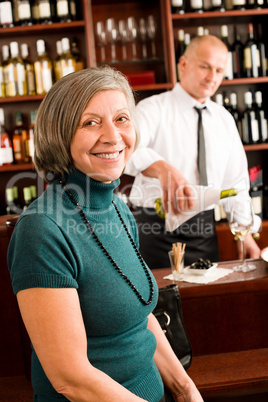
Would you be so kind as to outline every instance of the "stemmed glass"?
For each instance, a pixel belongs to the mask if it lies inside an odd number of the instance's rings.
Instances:
[[[127,31],[128,41],[132,43],[132,58],[133,60],[137,59],[137,55],[136,42],[138,34],[137,24],[136,23],[135,18],[131,16],[132,17],[128,17],[127,22]]]
[[[122,60],[126,60],[127,58],[127,48],[126,46],[128,38],[126,37],[128,36],[127,33],[126,21],[124,20],[119,20],[118,26],[119,32],[119,39],[121,43],[122,49]]]
[[[151,42],[152,56],[152,58],[156,58],[156,47],[155,43],[156,31],[156,23],[153,15],[149,15],[147,19],[147,30],[148,36]]]
[[[105,62],[106,57],[105,54],[106,38],[106,34],[105,27],[103,21],[98,21],[96,24],[96,30],[97,44],[100,48],[101,52],[101,62]]]
[[[238,237],[241,243],[242,258],[243,258],[242,264],[241,264],[232,268],[235,271],[241,271],[246,272],[257,269],[254,264],[248,264],[245,259],[244,240],[246,236],[250,233],[252,228],[254,224],[254,213],[252,204],[250,200],[246,201],[242,201],[237,198],[231,205],[230,209],[229,222],[229,226],[232,234]]]
[[[146,45],[147,37],[147,31],[146,22],[144,18],[140,18],[139,23],[139,34],[142,45],[142,56],[145,60],[147,57],[147,49]]]
[[[118,39],[119,34],[117,25],[114,18],[108,18],[106,22],[106,33],[107,41],[111,46],[111,61],[116,61],[116,43]]]

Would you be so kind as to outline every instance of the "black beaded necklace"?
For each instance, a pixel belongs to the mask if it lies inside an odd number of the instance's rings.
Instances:
[[[145,264],[143,259],[132,237],[128,230],[126,225],[114,201],[112,203],[123,226],[125,231],[145,273],[149,283],[150,289],[150,295],[148,301],[144,299],[138,290],[128,277],[126,276],[122,270],[116,263],[104,246],[100,239],[95,233],[84,212],[82,208],[75,200],[73,196],[69,190],[64,186],[62,181],[60,181],[64,191],[72,203],[78,210],[83,221],[96,242],[117,271],[123,278],[126,282],[132,289],[135,293],[140,301],[145,305],[149,305],[152,301],[154,292],[153,282],[150,274],[148,269]]]

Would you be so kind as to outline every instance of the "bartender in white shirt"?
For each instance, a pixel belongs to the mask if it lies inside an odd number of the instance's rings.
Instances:
[[[169,202],[173,212],[183,211],[186,198],[189,208],[193,208],[191,185],[199,185],[199,175],[197,163],[198,147],[197,131],[198,114],[194,107],[203,108],[202,115],[206,157],[207,186],[225,189],[237,187],[244,193],[244,199],[249,197],[249,183],[247,159],[232,115],[223,107],[210,100],[217,90],[222,81],[227,59],[228,50],[223,42],[215,36],[208,35],[192,39],[180,61],[180,83],[176,84],[173,90],[149,97],[139,102],[136,111],[141,140],[138,148],[131,158],[126,168],[125,173],[136,177],[130,195],[130,202],[136,207],[134,213],[139,229],[140,251],[151,269],[169,266],[168,252],[172,248],[171,244],[179,241],[186,244],[185,264],[189,265],[200,257],[214,261],[219,261],[219,253],[214,221],[214,208],[205,211],[187,221],[173,232],[167,232],[165,228],[165,220],[157,216],[155,210],[155,200],[161,196],[166,212]],[[260,257],[260,249],[250,234],[245,239],[245,251],[247,257],[256,258]]]

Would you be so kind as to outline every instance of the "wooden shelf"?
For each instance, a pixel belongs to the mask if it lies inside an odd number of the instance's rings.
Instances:
[[[252,18],[252,16],[264,16],[268,14],[268,9],[250,9],[246,10],[227,10],[222,12],[218,11],[206,11],[202,13],[193,12],[181,14],[172,14],[172,18],[175,22],[175,20],[190,19],[198,19],[198,20],[207,18],[211,19],[212,18],[219,18],[225,17],[223,18],[237,17],[241,18],[242,17],[247,17]]]
[[[244,145],[245,152],[246,151],[255,151],[268,150],[268,143],[264,143],[260,144],[256,144]]]
[[[223,80],[221,84],[221,86],[236,85],[242,85],[255,84],[268,83],[268,78],[266,75],[265,77],[261,77],[255,78],[254,77],[250,78],[239,78],[231,80]]]
[[[18,164],[6,165],[0,166],[0,173],[3,172],[21,171],[25,171],[34,170],[35,168],[33,163],[25,163],[23,164]]]
[[[17,26],[9,28],[0,28],[0,37],[2,36],[6,37],[13,36],[23,35],[36,34],[38,33],[43,34],[45,29],[45,31],[61,31],[63,30],[66,31],[70,30],[71,31],[75,28],[84,28],[85,26],[85,22],[86,21],[83,20],[79,21],[73,21],[69,23],[64,23],[42,24],[37,24],[30,26]]]

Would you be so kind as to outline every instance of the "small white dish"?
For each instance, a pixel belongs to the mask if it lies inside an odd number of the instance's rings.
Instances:
[[[216,268],[218,264],[216,263],[214,263],[210,268],[206,269],[198,269],[190,268],[190,266],[185,267],[184,272],[190,275],[197,275],[202,276],[206,275],[212,271]]]
[[[266,262],[268,262],[268,247],[264,248],[261,252],[261,258]]]

